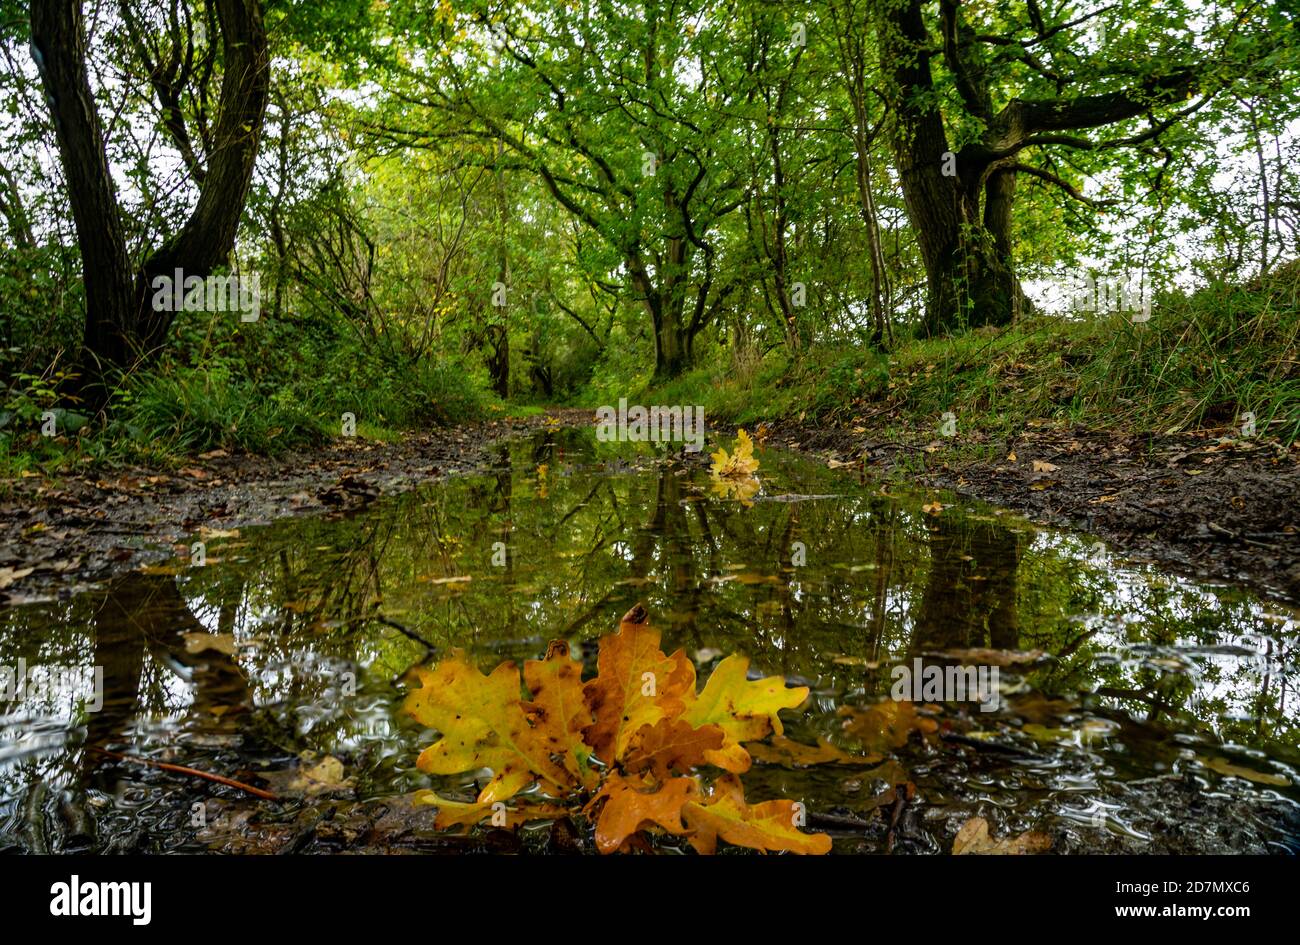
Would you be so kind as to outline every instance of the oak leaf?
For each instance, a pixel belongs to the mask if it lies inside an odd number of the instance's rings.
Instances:
[[[681,719],[663,719],[652,726],[643,726],[632,737],[623,767],[630,772],[648,771],[660,780],[705,763],[709,753],[722,748],[725,736],[721,728],[712,724],[696,727]]]
[[[628,778],[615,772],[607,778],[601,790],[587,807],[589,811],[601,804],[601,811],[596,825],[595,838],[597,849],[603,853],[614,852],[621,848],[626,840],[648,823],[653,823],[671,834],[681,835],[687,832],[682,819],[682,809],[690,799],[699,795],[699,784],[694,778],[684,777],[671,778],[657,785],[641,779]]]
[[[693,726],[717,725],[726,737],[721,748],[706,752],[706,761],[733,773],[742,773],[750,767],[751,759],[741,743],[760,740],[770,734],[783,735],[783,727],[778,714],[779,710],[796,708],[808,697],[808,687],[786,687],[783,677],[775,676],[750,682],[747,678],[749,659],[733,654],[721,661],[713,671],[704,688],[687,708],[682,718]]]
[[[711,474],[716,478],[746,479],[752,477],[759,467],[759,462],[753,455],[753,442],[745,430],[742,428],[737,431],[737,439],[731,454],[724,447],[711,454],[712,461]]]
[[[588,765],[591,751],[582,738],[583,729],[591,723],[591,713],[585,701],[583,684],[581,680],[582,664],[571,657],[567,642],[559,640],[551,643],[543,661],[529,660],[524,663],[524,680],[531,697],[522,707],[531,724],[542,729],[552,755],[559,755],[565,770],[589,787],[593,776]]]
[[[952,855],[1020,855],[1041,853],[1050,849],[1052,842],[1051,838],[1045,834],[1033,831],[1029,831],[1017,836],[1001,839],[990,838],[988,821],[981,817],[975,817],[965,823],[954,838]]]
[[[478,803],[490,803],[510,797],[538,779],[546,789],[562,794],[574,786],[574,777],[550,757],[553,746],[542,730],[531,727],[520,704],[521,685],[518,670],[513,662],[504,662],[486,677],[458,650],[431,670],[416,670],[423,687],[408,694],[404,709],[423,724],[442,733],[442,738],[423,751],[416,764],[425,773],[448,775],[490,767],[495,775],[478,795]]]
[[[802,808],[791,800],[774,800],[752,805],[745,803],[741,782],[733,775],[725,775],[714,784],[712,795],[703,803],[689,801],[682,806],[681,817],[692,832],[688,840],[699,853],[709,855],[714,854],[719,838],[736,845],[760,849],[805,854],[824,854],[830,852],[831,840],[827,834],[805,834],[797,826]]]
[[[602,639],[597,659],[598,675],[584,685],[585,702],[596,720],[583,729],[584,740],[600,760],[610,764],[623,755],[633,734],[644,725],[651,725],[682,713],[686,699],[694,694],[695,667],[680,649],[669,658],[660,651],[660,633],[649,625],[647,612],[639,604],[624,616],[617,634]]]

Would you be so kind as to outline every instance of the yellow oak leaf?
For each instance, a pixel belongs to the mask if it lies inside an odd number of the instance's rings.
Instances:
[[[602,639],[597,659],[598,675],[584,685],[585,702],[596,720],[583,729],[584,740],[598,758],[608,764],[622,757],[633,734],[642,727],[680,714],[685,706],[685,700],[694,693],[695,667],[680,649],[669,658],[660,651],[660,633],[649,625],[647,612],[639,603],[625,615],[616,634]]]
[[[728,478],[743,479],[752,477],[759,467],[759,461],[753,457],[753,442],[745,430],[742,428],[737,431],[737,438],[733,452],[729,454],[724,447],[710,455],[712,459],[711,474],[717,478]]]
[[[633,773],[647,770],[659,780],[663,780],[676,773],[682,773],[705,762],[707,754],[722,747],[725,739],[723,731],[717,725],[707,725],[697,728],[682,720],[663,719],[652,726],[643,726],[632,737],[624,764],[626,770]]]
[[[440,797],[432,791],[422,790],[416,792],[412,802],[416,805],[429,805],[438,808],[434,823],[436,829],[443,830],[458,826],[472,827],[486,820],[492,820],[494,827],[513,828],[534,820],[551,819],[565,816],[570,812],[567,808],[552,804],[523,805],[508,809],[503,802],[481,803],[477,802],[465,803]]]
[[[741,773],[750,767],[751,759],[741,743],[763,739],[770,734],[783,735],[783,727],[778,714],[779,710],[796,708],[808,697],[808,687],[787,687],[782,677],[774,676],[750,682],[747,678],[749,659],[733,654],[721,661],[713,671],[704,688],[687,707],[682,719],[694,726],[717,725],[726,736],[722,748],[706,752],[706,761],[733,773]]]
[[[745,802],[742,787],[738,778],[727,774],[715,782],[713,793],[704,803],[689,801],[681,808],[681,818],[691,831],[689,841],[700,854],[710,855],[715,853],[719,838],[734,845],[769,851],[786,851],[799,854],[826,854],[832,849],[829,835],[804,833],[797,825],[803,808],[791,800],[776,800],[750,805]]]
[[[524,663],[524,680],[531,697],[530,701],[522,703],[522,707],[531,724],[542,729],[551,754],[560,756],[565,769],[579,781],[591,788],[594,775],[587,765],[591,752],[582,739],[583,728],[591,724],[591,713],[585,702],[581,678],[582,664],[570,656],[568,642],[561,640],[551,642],[543,661],[529,660]]]
[[[657,825],[671,834],[681,835],[687,832],[682,819],[682,809],[687,802],[700,794],[698,782],[692,777],[673,777],[657,786],[642,779],[628,778],[616,772],[608,776],[601,790],[586,808],[590,812],[599,804],[603,805],[596,824],[595,839],[597,849],[602,853],[613,853],[622,847],[627,838],[649,824]]]
[[[552,747],[543,730],[530,726],[519,701],[521,687],[518,669],[513,662],[504,662],[486,677],[458,650],[431,670],[416,670],[423,687],[408,694],[404,709],[423,724],[440,732],[443,737],[423,751],[416,762],[421,771],[432,774],[455,774],[487,767],[495,774],[478,796],[478,802],[487,804],[510,797],[537,779],[549,790],[563,793],[574,787],[574,777],[550,758]]]

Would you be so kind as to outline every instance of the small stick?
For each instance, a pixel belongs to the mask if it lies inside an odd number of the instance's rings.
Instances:
[[[155,761],[150,759],[113,752],[94,746],[88,746],[90,750],[117,760],[133,762],[177,773],[190,775],[239,789],[255,796],[270,800],[280,800],[275,794],[226,777],[185,766]]]

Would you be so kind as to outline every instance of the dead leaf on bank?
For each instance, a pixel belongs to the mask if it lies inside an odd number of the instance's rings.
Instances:
[[[835,469],[859,465],[854,461],[842,461],[835,458],[828,459],[828,467],[831,469]]]
[[[1008,454],[1007,459],[1010,462],[1016,462],[1017,458],[1016,453],[1013,451]]]
[[[1016,837],[997,839],[990,837],[988,821],[981,817],[975,817],[965,823],[958,832],[954,840],[952,851],[953,855],[1022,855],[1042,853],[1050,849],[1052,841],[1048,835],[1030,830]]]
[[[1058,470],[1059,466],[1046,461],[1034,460],[1032,466],[1034,472],[1050,473]]]
[[[209,540],[237,538],[241,535],[239,529],[233,529],[225,530],[201,526],[199,530],[200,537],[205,540]]]

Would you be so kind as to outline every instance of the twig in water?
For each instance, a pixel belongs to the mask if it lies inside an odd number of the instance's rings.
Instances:
[[[94,746],[89,746],[89,750],[117,760],[133,762],[177,773],[186,774],[236,788],[258,797],[270,800],[279,800],[274,793],[248,785],[244,783],[218,775],[185,766],[155,761],[150,759],[113,752]]]

